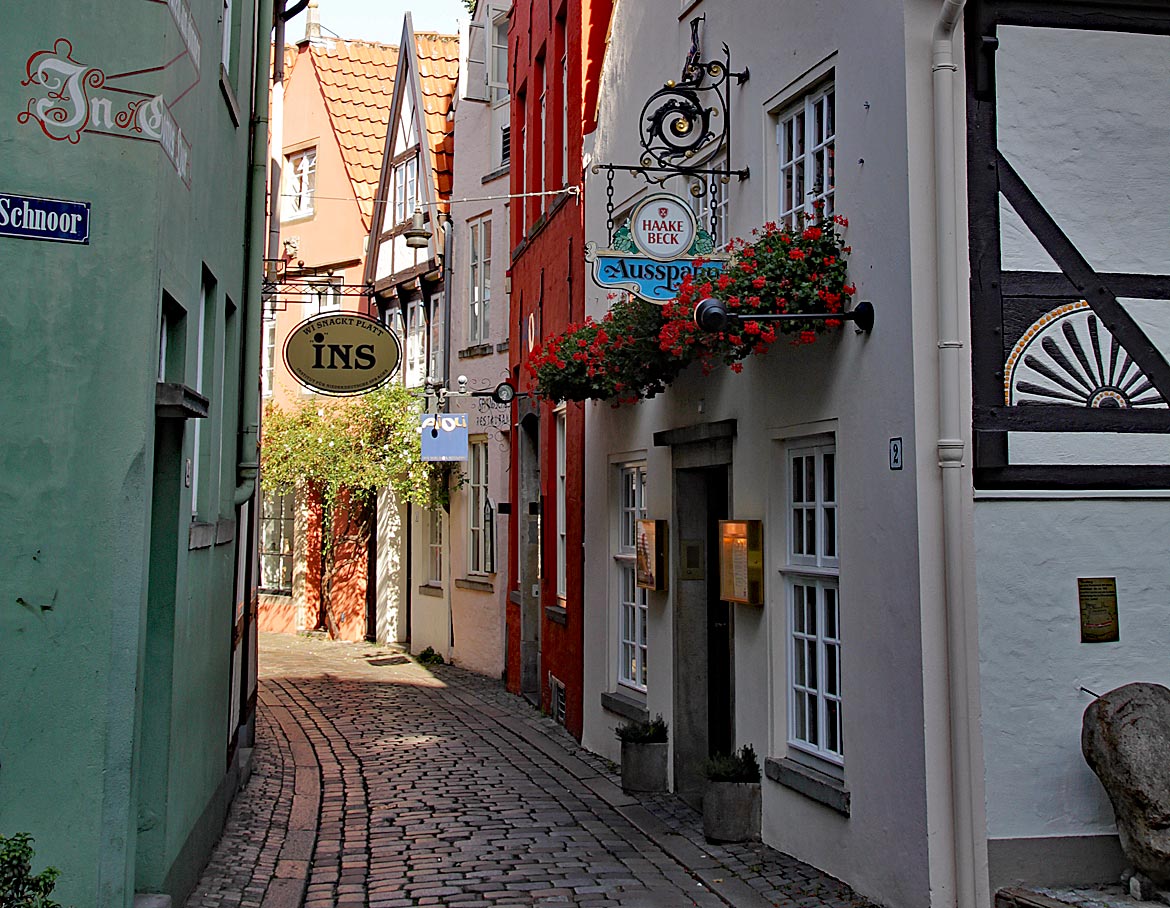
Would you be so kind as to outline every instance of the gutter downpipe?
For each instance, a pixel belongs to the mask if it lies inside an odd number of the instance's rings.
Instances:
[[[963,462],[965,451],[962,422],[963,406],[961,387],[964,353],[960,330],[960,270],[955,121],[956,62],[954,56],[954,40],[966,0],[944,0],[933,31],[932,64],[936,239],[939,405],[937,453],[941,471],[948,695],[952,840],[954,892],[950,903],[962,908],[982,908],[987,900],[979,898],[987,883],[978,881],[976,822],[974,767],[980,765],[972,751],[978,740],[971,732],[972,717],[968,660],[967,603],[963,533]]]
[[[259,468],[259,435],[260,413],[259,375],[263,310],[263,258],[268,147],[269,68],[271,57],[268,28],[274,19],[274,0],[258,0],[255,63],[251,125],[250,177],[248,195],[248,232],[245,252],[246,258],[245,286],[246,304],[244,308],[245,332],[243,355],[244,381],[254,380],[257,386],[243,396],[240,430],[240,448],[234,504],[240,507],[254,496]]]

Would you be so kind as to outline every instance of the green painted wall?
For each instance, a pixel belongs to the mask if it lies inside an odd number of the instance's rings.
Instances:
[[[0,192],[92,202],[90,243],[74,245],[0,236],[0,426],[0,835],[27,830],[36,838],[37,862],[60,868],[59,899],[77,906],[128,906],[135,891],[162,890],[190,876],[175,860],[199,852],[223,809],[215,797],[228,772],[230,654],[236,541],[233,506],[244,312],[244,291],[253,0],[234,0],[232,74],[221,88],[220,0],[47,0],[21,4],[0,39]],[[186,315],[173,323],[167,378],[196,385],[203,287],[214,284],[205,331],[203,392],[212,399],[211,418],[200,421],[202,458],[195,453],[195,421],[155,421],[161,301],[166,293]],[[114,114],[161,94],[190,145],[189,172],[180,176],[161,144],[117,122]],[[64,113],[41,128],[37,107],[52,86],[26,82],[31,57],[42,50],[57,75],[77,61],[87,83],[66,81],[55,105]],[[187,458],[198,461],[196,531],[185,477]],[[178,26],[186,10],[199,38],[198,68]],[[75,111],[89,112],[86,130],[66,138],[67,122]],[[207,547],[189,548],[192,533],[211,533]],[[140,112],[139,126],[150,133],[159,123]],[[225,95],[237,99],[239,125]]]

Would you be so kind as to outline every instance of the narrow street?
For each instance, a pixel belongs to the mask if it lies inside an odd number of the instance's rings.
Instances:
[[[451,666],[422,666],[389,647],[328,642],[317,638],[267,635],[261,637],[258,730],[252,777],[236,799],[223,837],[187,908],[394,908],[425,905],[486,906],[580,905],[595,908],[674,908],[678,906],[869,906],[840,882],[762,845],[711,846],[702,839],[700,816],[671,795],[637,799],[622,793],[614,766],[580,748],[568,734],[493,681]]]

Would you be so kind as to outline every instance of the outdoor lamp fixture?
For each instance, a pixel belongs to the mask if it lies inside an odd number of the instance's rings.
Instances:
[[[721,331],[730,326],[738,325],[743,320],[763,322],[793,320],[826,320],[833,319],[855,322],[858,333],[871,331],[874,324],[874,309],[871,303],[865,301],[859,302],[850,310],[838,313],[768,313],[743,316],[728,311],[726,304],[721,300],[714,298],[705,298],[698,302],[694,311],[694,321],[700,329],[713,332]]]
[[[431,237],[431,233],[424,224],[422,208],[417,206],[411,218],[411,225],[404,233],[406,244],[408,248],[428,248]]]

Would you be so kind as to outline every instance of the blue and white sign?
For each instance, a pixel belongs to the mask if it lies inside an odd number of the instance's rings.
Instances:
[[[626,290],[649,302],[663,304],[676,298],[678,288],[688,274],[696,281],[713,280],[723,271],[725,259],[713,255],[714,239],[699,227],[694,214],[683,199],[667,193],[656,193],[644,199],[635,207],[628,220],[614,235],[611,249],[597,249],[593,242],[586,245],[586,260],[592,263],[594,282],[603,287]],[[697,257],[702,259],[702,265],[694,264]]]
[[[421,415],[421,461],[466,461],[468,457],[469,438],[468,417],[467,413],[429,413]]]
[[[46,241],[85,244],[89,244],[90,203],[65,200],[23,196],[0,192],[0,236],[5,236]]]

